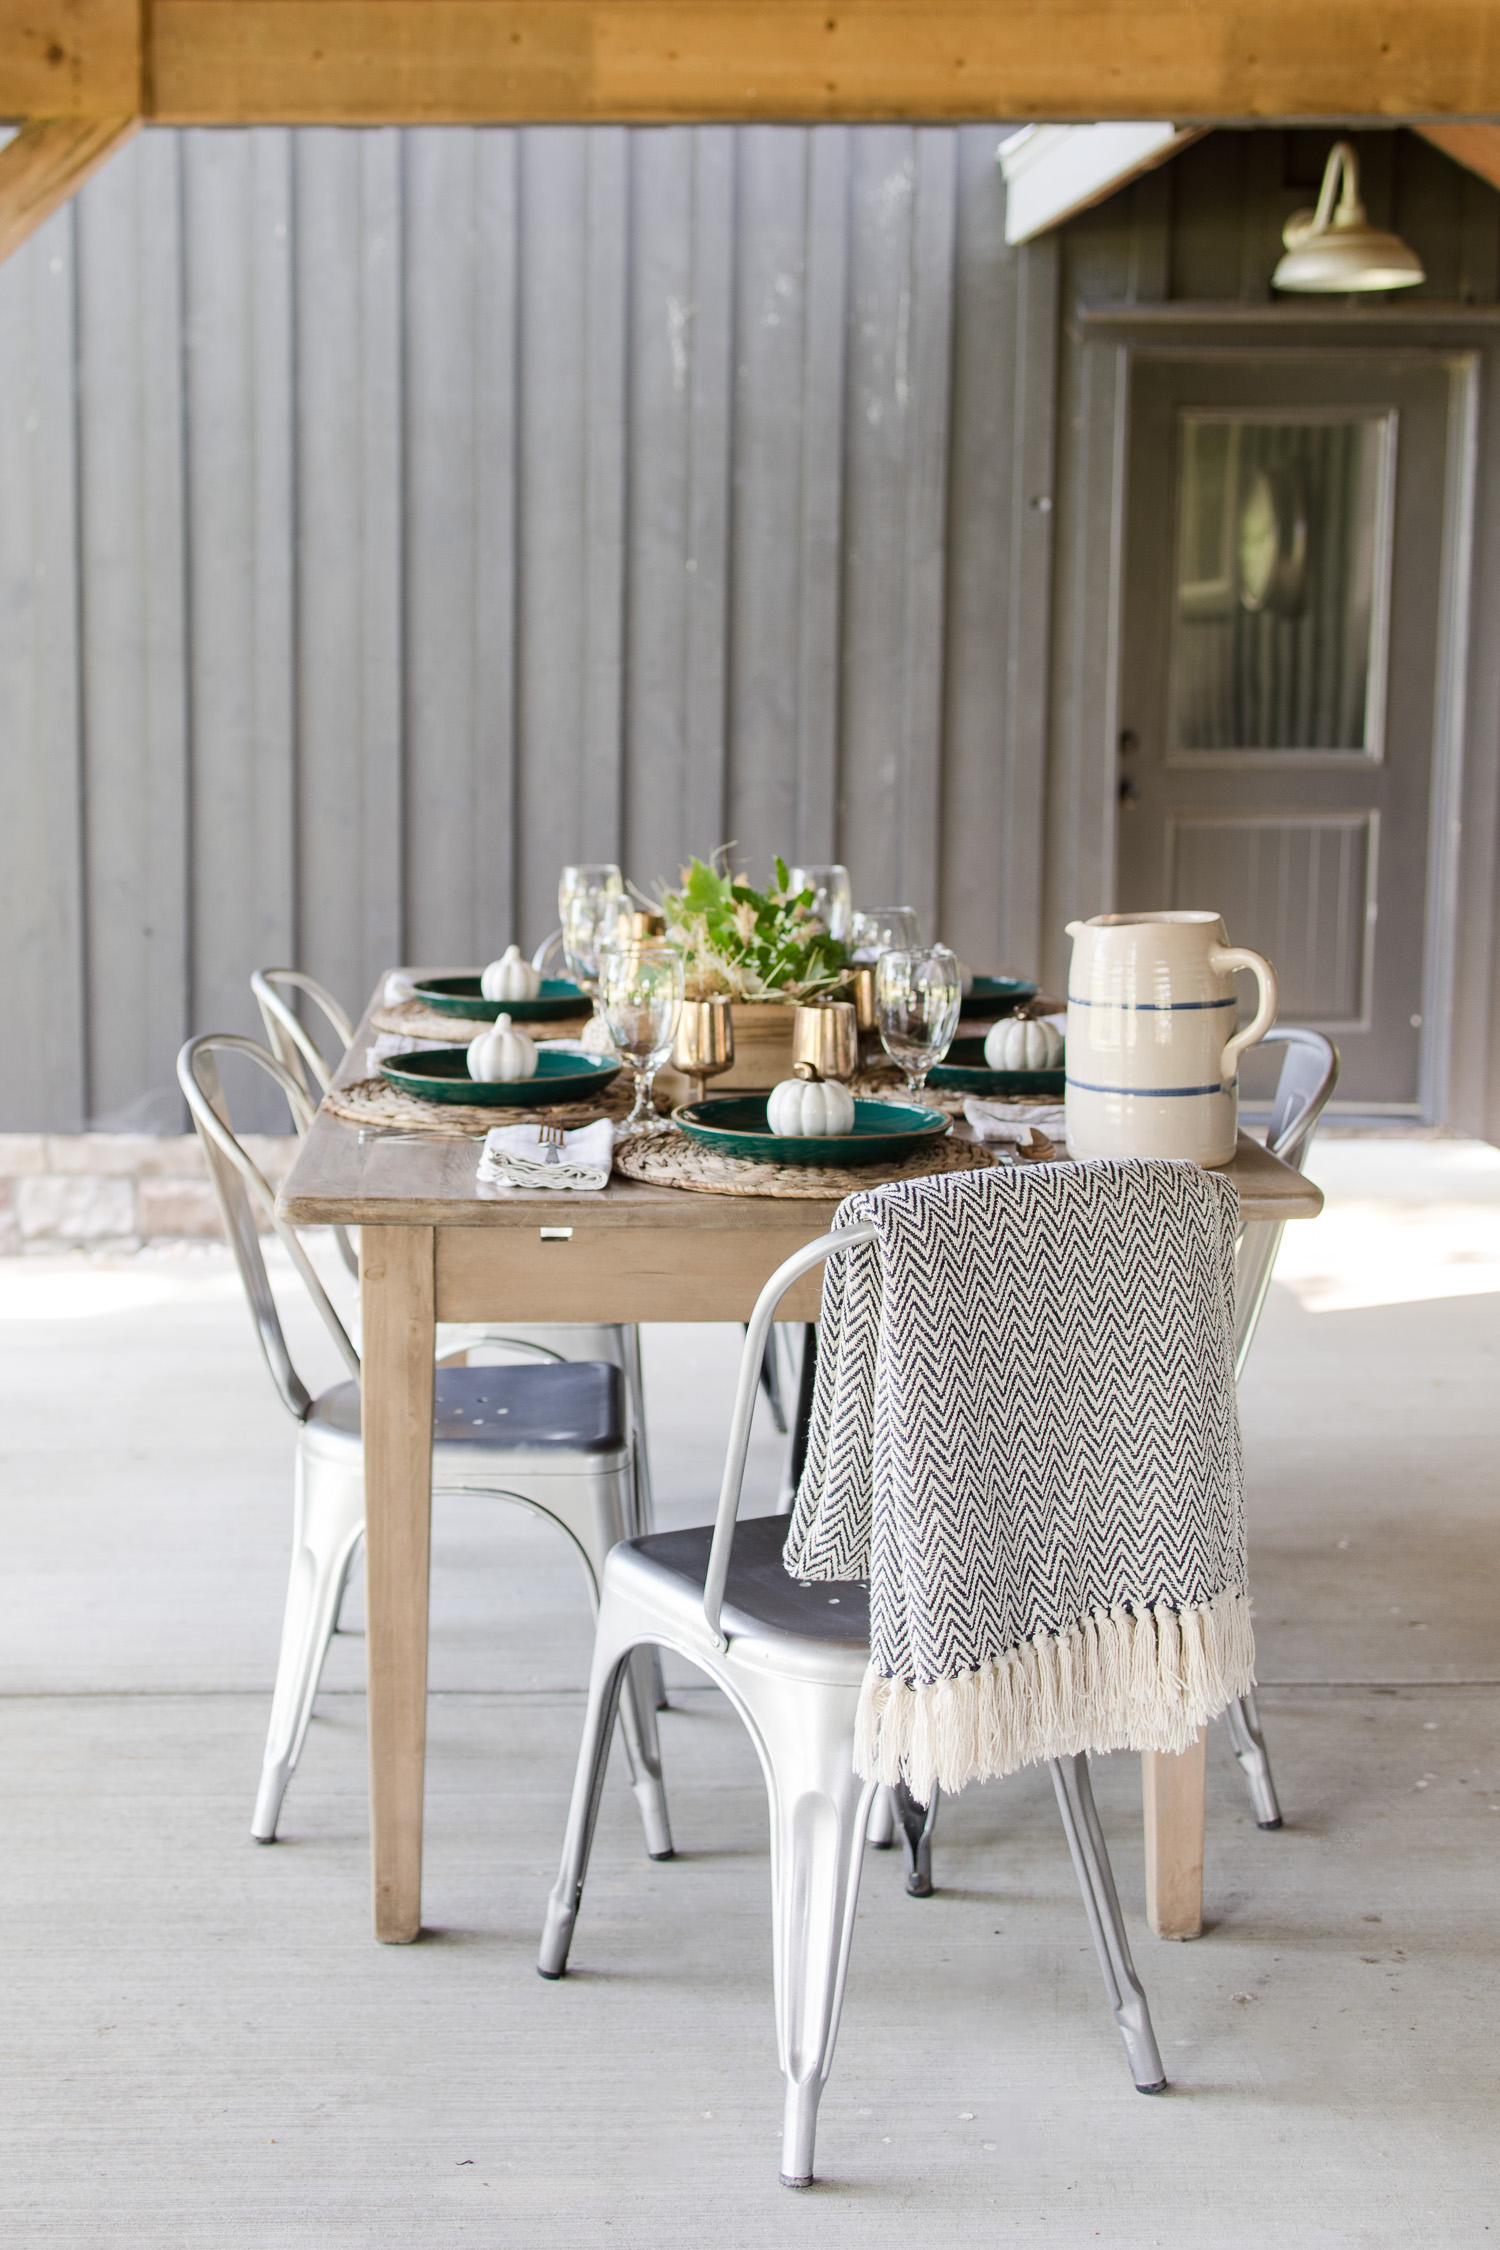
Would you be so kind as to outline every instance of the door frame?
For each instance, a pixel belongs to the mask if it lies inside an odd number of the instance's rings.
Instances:
[[[1402,1116],[1500,1137],[1500,982],[1495,973],[1500,832],[1500,660],[1470,628],[1477,613],[1500,608],[1500,307],[1409,306],[1346,310],[1304,305],[1084,305],[1077,311],[1078,395],[1088,402],[1087,437],[1074,464],[1058,458],[1058,490],[1074,529],[1074,584],[1054,589],[1055,612],[1074,648],[1105,651],[1082,723],[1051,730],[1047,799],[1074,823],[1066,848],[1049,849],[1049,934],[1072,916],[1112,910],[1115,895],[1118,746],[1128,452],[1134,369],[1142,360],[1242,358],[1247,348],[1337,360],[1372,352],[1448,367],[1450,384],[1432,763],[1418,1106]],[[1048,962],[1049,985],[1064,967],[1060,952]]]

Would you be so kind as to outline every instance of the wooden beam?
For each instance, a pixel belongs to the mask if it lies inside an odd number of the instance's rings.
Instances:
[[[129,116],[33,119],[0,152],[0,260],[8,256],[138,128],[139,117]]]
[[[1452,159],[1495,187],[1500,188],[1500,124],[1457,124],[1453,125],[1423,125],[1416,128],[1427,140]]]
[[[1500,113],[1500,13],[1491,0],[1316,0],[926,0],[296,0],[151,0],[148,109],[162,121],[383,123],[553,120],[922,119],[1034,120],[1481,117]]]
[[[0,117],[48,119],[67,116],[121,116],[142,107],[143,0],[0,0]]]

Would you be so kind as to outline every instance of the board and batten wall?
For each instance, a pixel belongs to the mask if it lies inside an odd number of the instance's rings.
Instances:
[[[473,962],[552,927],[557,868],[570,857],[617,857],[646,886],[723,841],[757,874],[774,854],[846,860],[867,903],[905,901],[976,963],[1029,965],[1040,956],[1056,252],[1006,249],[995,128],[146,131],[0,270],[0,903],[9,1003],[0,1128],[177,1130],[174,1053],[190,1030],[257,1028],[245,980],[257,964],[302,965],[354,1007],[390,961]]]

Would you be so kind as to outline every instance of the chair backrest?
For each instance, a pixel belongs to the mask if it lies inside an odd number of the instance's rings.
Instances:
[[[721,1625],[722,1608],[754,1414],[767,1342],[779,1300],[796,1281],[822,1261],[878,1239],[878,1230],[869,1223],[858,1223],[824,1236],[801,1248],[773,1272],[761,1291],[746,1327],[724,1473],[704,1587],[704,1611],[709,1630],[719,1648],[726,1646]]]
[[[274,1191],[234,1134],[215,1056],[227,1052],[243,1055],[272,1078],[286,1097],[299,1133],[305,1129],[311,1115],[311,1099],[299,1079],[264,1048],[242,1035],[200,1035],[183,1045],[176,1070],[204,1151],[210,1178],[262,1350],[283,1403],[297,1420],[305,1420],[314,1398],[298,1374],[290,1356],[264,1260],[255,1215],[257,1205],[267,1214],[346,1365],[357,1380],[360,1374],[360,1357],[296,1234],[276,1213]]]
[[[1322,1033],[1297,1027],[1275,1027],[1265,1035],[1262,1045],[1279,1045],[1285,1050],[1266,1143],[1273,1154],[1298,1170],[1303,1169],[1317,1123],[1337,1084],[1342,1060],[1335,1045]]]
[[[562,961],[564,932],[560,927],[549,934],[534,951],[531,963],[533,969],[543,974],[555,974]]]
[[[268,968],[253,971],[250,982],[265,1027],[268,1047],[276,1060],[315,1100],[329,1089],[336,1063],[330,1063],[300,1021],[287,995],[298,992],[305,994],[322,1014],[339,1040],[339,1056],[352,1042],[354,1028],[343,1010],[327,991],[310,976],[297,970]]]

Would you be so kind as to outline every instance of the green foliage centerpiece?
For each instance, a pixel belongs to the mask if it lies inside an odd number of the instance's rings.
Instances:
[[[792,891],[786,862],[775,860],[771,884],[762,892],[728,870],[726,849],[707,861],[695,857],[681,873],[680,889],[664,891],[657,904],[667,923],[667,937],[684,955],[687,997],[700,1000],[725,995],[736,1001],[791,1005],[834,989],[846,979],[849,956],[847,946],[833,939],[812,911],[813,891]]]

